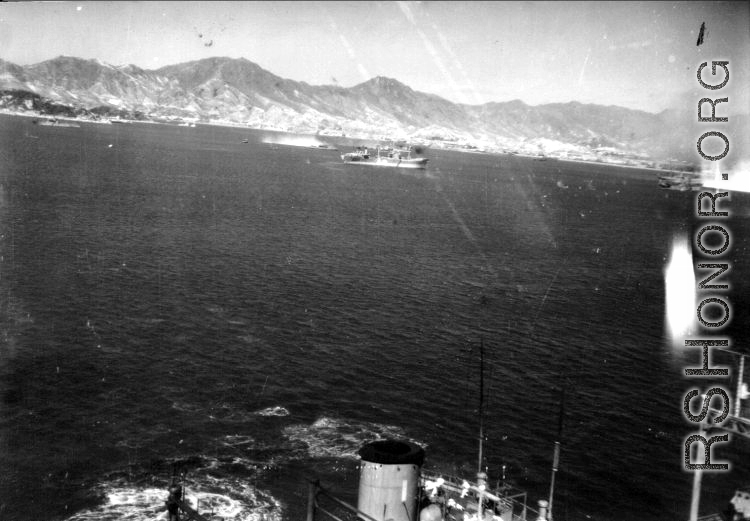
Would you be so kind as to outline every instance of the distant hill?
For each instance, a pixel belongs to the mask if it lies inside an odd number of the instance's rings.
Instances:
[[[573,102],[531,106],[517,100],[479,105],[456,104],[435,95],[416,91],[394,79],[380,76],[349,88],[328,85],[318,86],[279,77],[248,60],[216,57],[148,70],[131,65],[114,66],[98,61],[61,56],[35,65],[21,66],[0,60],[0,108],[26,111],[29,107],[47,114],[145,119],[178,119],[223,123],[304,133],[318,132],[368,138],[384,137],[471,143],[510,148],[524,146],[532,150],[567,145],[592,149],[604,146],[659,157],[694,157],[694,142],[685,132],[687,115],[694,117],[688,106],[684,113],[670,112],[655,114],[618,107]]]

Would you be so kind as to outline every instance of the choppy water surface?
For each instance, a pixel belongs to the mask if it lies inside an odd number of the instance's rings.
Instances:
[[[265,134],[228,128],[82,124],[80,128],[36,127],[29,118],[1,117],[0,122],[0,214],[2,225],[2,289],[0,518],[11,520],[162,520],[165,488],[175,467],[186,473],[187,496],[202,509],[240,520],[293,520],[304,515],[305,476],[317,476],[344,495],[356,495],[358,447],[373,439],[399,435],[426,446],[429,465],[445,471],[473,471],[476,455],[479,345],[484,344],[487,367],[486,463],[494,480],[502,469],[535,499],[546,498],[561,386],[567,388],[561,469],[556,482],[555,519],[650,520],[687,517],[692,476],[681,471],[682,442],[693,430],[681,415],[684,392],[697,384],[680,375],[699,358],[678,352],[665,342],[663,273],[673,235],[695,232],[694,194],[657,190],[654,173],[600,165],[531,160],[527,158],[430,151],[427,172],[393,171],[341,164],[337,152],[264,143]],[[732,325],[724,331],[738,344],[747,339],[748,196],[732,193]],[[716,454],[733,462],[733,472],[704,476],[703,510],[721,510],[737,486],[748,484],[748,441],[737,439]]]

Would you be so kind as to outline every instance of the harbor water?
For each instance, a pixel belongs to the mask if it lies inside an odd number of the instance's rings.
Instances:
[[[686,391],[718,383],[732,391],[733,381],[685,379],[684,368],[700,365],[700,352],[672,346],[665,330],[664,272],[675,236],[691,240],[697,230],[696,193],[658,189],[656,172],[601,164],[535,160],[526,157],[427,150],[428,170],[377,169],[341,163],[340,151],[289,146],[284,134],[202,125],[193,128],[143,123],[108,125],[80,122],[80,128],[39,127],[28,117],[0,116],[0,519],[11,521],[165,520],[166,489],[174,470],[183,474],[188,498],[202,510],[238,520],[293,521],[305,515],[306,477],[315,477],[350,501],[357,493],[357,449],[370,440],[397,436],[423,445],[431,469],[474,477],[478,446],[479,348],[484,345],[485,373],[484,463],[492,485],[504,477],[529,492],[529,505],[547,498],[562,389],[565,397],[560,468],[555,481],[554,517],[558,520],[687,520],[693,476],[683,470],[683,441],[696,430],[681,410]],[[750,280],[750,196],[731,192],[729,279],[733,317],[722,333],[738,346],[748,340]],[[714,459],[731,462],[731,471],[704,474],[700,511],[722,511],[737,487],[750,485],[749,440],[736,437],[714,451]],[[731,355],[714,354],[716,363],[734,364]]]

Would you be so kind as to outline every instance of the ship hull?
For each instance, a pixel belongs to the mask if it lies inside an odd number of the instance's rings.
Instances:
[[[420,169],[424,169],[427,167],[428,159],[424,158],[398,159],[394,158],[364,158],[360,156],[353,156],[343,155],[342,159],[346,164],[375,166],[401,168]]]

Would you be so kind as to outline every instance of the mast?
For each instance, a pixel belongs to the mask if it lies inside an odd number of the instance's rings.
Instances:
[[[477,497],[477,520],[482,521],[484,517],[483,509],[484,505],[484,491],[487,481],[487,475],[482,472],[482,448],[484,440],[484,339],[480,339],[479,348],[479,459],[477,462],[477,487],[479,490]]]
[[[554,450],[549,498],[548,505],[549,504],[547,521],[552,521],[553,517],[553,502],[555,479],[559,464],[560,447],[563,427],[565,390],[563,387],[561,394],[559,417],[557,438],[554,444]]]
[[[478,457],[477,486],[479,490],[477,501],[477,517],[478,521],[484,520],[483,509],[484,498],[483,494],[486,484],[486,474],[482,472],[483,450],[483,412],[484,390],[484,348],[483,339],[480,339],[480,380],[479,413],[479,452]]]
[[[740,359],[739,366],[737,388],[735,406],[734,410],[734,414],[737,418],[741,418],[741,401],[743,398],[745,393],[743,393],[743,385],[745,356],[740,354]]]
[[[700,466],[694,471],[693,480],[693,484],[691,496],[691,504],[689,518],[690,521],[697,521],[699,514],[700,499],[702,480],[702,470]],[[704,429],[704,424],[702,421],[698,426],[699,429],[698,434],[703,437],[706,433]],[[705,394],[701,397],[704,398]]]
[[[478,454],[478,463],[477,472],[478,474],[482,472],[483,449],[483,409],[484,387],[484,351],[483,338],[480,341],[480,382],[479,405],[479,441],[478,445],[479,449]]]

